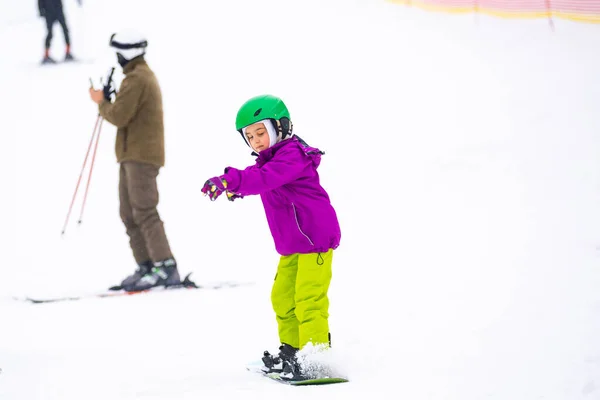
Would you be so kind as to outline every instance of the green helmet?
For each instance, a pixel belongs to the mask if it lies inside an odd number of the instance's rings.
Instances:
[[[261,95],[252,98],[245,102],[238,111],[236,119],[236,130],[239,130],[252,124],[265,119],[273,119],[278,121],[282,118],[286,118],[289,122],[290,116],[288,109],[280,98],[270,95]]]

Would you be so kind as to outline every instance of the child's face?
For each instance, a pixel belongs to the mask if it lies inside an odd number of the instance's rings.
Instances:
[[[270,144],[270,138],[267,130],[263,123],[258,122],[248,126],[245,131],[247,139],[251,146],[254,151],[258,153],[263,150],[269,148]]]

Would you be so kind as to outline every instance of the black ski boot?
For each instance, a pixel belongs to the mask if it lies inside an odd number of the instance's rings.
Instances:
[[[109,290],[122,290],[127,287],[131,287],[137,283],[144,275],[148,274],[153,266],[153,263],[149,260],[138,264],[138,266],[135,272],[127,277],[122,281],[120,285],[111,287]]]
[[[176,262],[174,259],[171,258],[166,260],[155,262],[151,270],[141,277],[138,281],[131,285],[125,286],[122,288],[129,292],[134,292],[147,290],[155,287],[162,286],[166,287],[171,286],[181,285],[181,281]]]
[[[42,65],[51,64],[56,64],[56,61],[49,56],[45,56],[42,61],[41,63]]]
[[[267,351],[265,351],[262,360],[264,364],[263,368],[262,368],[265,373],[282,373],[284,369],[285,362],[295,358],[296,353],[298,349],[284,343],[279,348],[279,352],[277,356],[273,356]]]

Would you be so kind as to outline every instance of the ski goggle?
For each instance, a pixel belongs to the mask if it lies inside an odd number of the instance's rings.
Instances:
[[[147,39],[136,43],[122,43],[117,40],[115,40],[115,35],[116,37],[117,33],[113,33],[110,38],[109,45],[117,49],[126,50],[133,49],[146,48],[148,45]]]

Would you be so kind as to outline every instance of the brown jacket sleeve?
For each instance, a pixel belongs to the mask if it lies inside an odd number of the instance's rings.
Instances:
[[[119,92],[116,96],[114,104],[104,100],[99,107],[99,112],[102,117],[118,128],[122,128],[128,125],[137,112],[144,87],[143,80],[139,79],[134,75],[125,77],[120,87]]]

